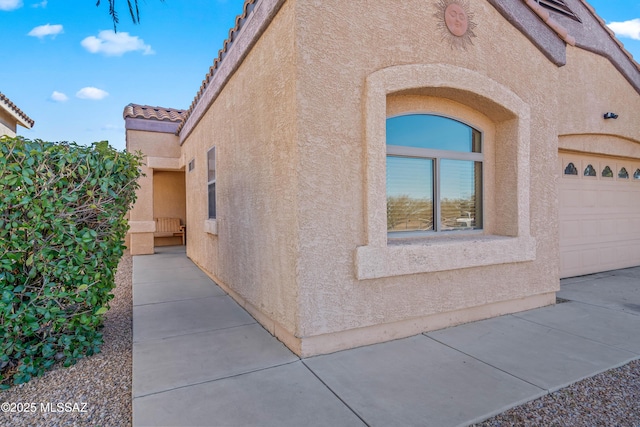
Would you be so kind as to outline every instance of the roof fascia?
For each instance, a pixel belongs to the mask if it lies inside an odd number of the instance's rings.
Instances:
[[[125,120],[125,130],[133,130],[153,132],[176,134],[178,128],[181,122],[161,121],[153,119],[135,118],[127,117]]]
[[[564,41],[558,37],[557,32],[550,28],[525,2],[510,0],[487,0],[508,21],[521,32],[553,63],[558,67],[566,65],[566,46]]]
[[[198,100],[195,106],[187,118],[179,132],[181,146],[212,104],[219,95],[231,77],[239,67],[250,51],[272,21],[286,0],[258,0],[253,10],[234,39],[232,44]]]

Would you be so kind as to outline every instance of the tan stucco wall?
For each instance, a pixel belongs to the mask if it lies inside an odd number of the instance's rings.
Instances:
[[[188,236],[187,255],[213,276],[219,284],[232,292],[237,299],[258,317],[263,313],[265,326],[272,330],[281,327],[293,335],[297,322],[297,300],[296,263],[298,258],[297,179],[298,173],[295,116],[294,2],[287,2],[257,43],[201,121],[183,144],[185,164],[195,159],[195,168],[186,174]],[[217,235],[205,231],[207,215],[207,150],[216,146]]]
[[[559,99],[561,106],[559,110],[559,130],[560,138],[559,145],[560,149],[626,157],[640,158],[640,96],[629,83],[606,58],[574,47],[567,50],[568,64],[560,70]],[[619,118],[605,120],[603,116],[607,112],[617,113]]]
[[[415,3],[377,2],[369,4],[365,13],[357,3],[331,0],[318,3],[296,2],[298,53],[298,125],[300,145],[300,195],[301,253],[298,265],[301,307],[299,333],[304,338],[345,330],[390,324],[378,329],[378,335],[392,338],[403,334],[402,328],[394,329],[394,323],[411,319],[423,329],[432,327],[428,317],[501,301],[516,301],[529,296],[547,294],[558,289],[556,224],[548,219],[557,216],[554,171],[557,147],[556,100],[546,95],[556,90],[558,69],[486,2],[472,2],[477,36],[467,50],[452,49],[437,31],[434,1],[418,8]],[[366,245],[364,197],[366,191],[363,117],[365,82],[369,75],[388,67],[411,64],[435,64],[446,63],[474,73],[507,88],[527,105],[530,111],[529,136],[531,174],[536,177],[530,181],[530,235],[536,239],[535,261],[357,281],[354,272],[354,252],[358,246]],[[423,92],[433,98],[456,96],[456,102],[467,105],[455,111],[445,99],[435,108],[454,116],[465,116],[470,109],[491,119],[498,135],[508,133],[510,119],[475,94],[429,88]],[[512,153],[512,163],[494,160],[494,165],[510,172],[485,181],[488,191],[501,185],[500,181],[516,175],[517,160]],[[507,140],[493,150],[512,150]],[[450,323],[472,320],[477,314],[469,314]],[[513,210],[514,200],[504,205]],[[508,313],[514,306],[502,308]],[[536,75],[546,78],[523,78]],[[499,219],[495,210],[493,221]]]
[[[640,99],[622,76],[613,76],[613,90],[603,76],[617,72],[605,58],[569,46],[565,68],[558,68],[487,2],[471,2],[476,36],[465,50],[452,48],[437,26],[435,0],[418,4],[388,0],[363,4],[338,0],[315,2],[288,0],[183,144],[183,164],[195,159],[195,169],[187,174],[188,255],[277,336],[299,354],[309,355],[407,336],[423,331],[554,303],[559,284],[556,168],[559,146],[575,144],[573,134],[608,134],[625,146],[638,139],[638,125],[628,122]],[[449,240],[434,238],[388,244],[385,228],[384,135],[385,117],[404,112],[437,113],[464,120],[485,133],[485,229],[481,235]],[[206,152],[214,145],[217,151],[217,220],[207,221]],[[606,110],[622,115],[615,124],[601,119]],[[580,144],[599,144],[582,138]]]
[[[153,190],[153,208],[154,218],[180,218],[181,224],[186,225],[186,204],[185,181],[185,173],[182,171],[177,172],[167,171],[154,171],[153,177],[154,181]],[[155,237],[155,246],[181,245],[182,241],[181,236],[175,237]]]
[[[128,245],[131,255],[154,254],[154,244],[155,218],[159,217],[154,212],[154,205],[158,206],[162,205],[154,203],[154,171],[153,164],[176,169],[180,168],[181,153],[178,136],[168,133],[131,130],[126,130],[126,136],[127,152],[142,152],[144,156],[141,170],[144,175],[138,181],[140,186],[138,190],[136,203],[129,213],[129,219],[130,229],[128,235]],[[184,180],[181,187],[184,188]],[[182,243],[177,239],[178,244]]]

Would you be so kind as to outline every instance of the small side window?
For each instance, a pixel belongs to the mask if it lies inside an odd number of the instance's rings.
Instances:
[[[190,172],[194,170],[195,166],[195,159],[192,159],[188,164],[188,171]]]
[[[622,167],[619,172],[618,174],[618,178],[624,179],[628,179],[629,177],[629,175],[626,169],[627,168]]]
[[[602,177],[611,178],[613,177],[613,173],[610,167],[608,166],[607,166],[603,169],[602,173]]]
[[[208,219],[216,219],[216,150],[215,146],[209,150],[207,154],[208,174]]]
[[[595,177],[597,176],[597,173],[593,166],[590,164],[585,168],[584,172],[584,176]]]
[[[636,170],[633,176],[634,180],[640,180],[640,168]]]
[[[578,175],[578,171],[574,164],[575,163],[570,162],[566,167],[564,171],[564,174],[567,175]]]

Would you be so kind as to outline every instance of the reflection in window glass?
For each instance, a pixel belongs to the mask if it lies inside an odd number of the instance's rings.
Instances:
[[[627,179],[629,178],[629,175],[626,169],[626,168],[622,167],[618,174],[618,178]]]
[[[215,197],[216,193],[215,189],[216,185],[216,151],[214,146],[207,153],[208,174],[207,172],[208,184],[208,219],[216,219],[216,199]]]
[[[389,233],[413,231],[428,231],[441,232],[446,231],[482,229],[482,165],[483,159],[480,132],[460,122],[441,116],[415,114],[387,119],[387,229]]]
[[[481,186],[482,166],[481,162],[442,159],[440,163],[441,167],[440,197],[441,213],[441,230],[446,231],[461,229],[471,229],[480,228],[476,224],[483,224],[480,219],[481,209]]]
[[[432,230],[434,222],[433,199],[433,160],[429,159],[387,156],[387,231],[405,231]]]
[[[607,166],[603,169],[602,173],[602,177],[612,178],[613,177],[613,173],[610,167],[608,166]]]
[[[209,219],[215,219],[216,217],[216,193],[215,182],[208,185],[208,205]]]
[[[585,168],[584,175],[585,176],[593,177],[597,176],[597,173],[593,166],[590,164]]]
[[[640,168],[636,170],[633,176],[635,180],[640,180]]]
[[[564,172],[565,175],[578,175],[578,171],[574,164],[572,162],[568,164],[565,169]]]
[[[395,117],[387,121],[387,145],[391,145],[420,148],[481,153],[480,134],[468,126],[455,120],[439,116],[418,114]]]

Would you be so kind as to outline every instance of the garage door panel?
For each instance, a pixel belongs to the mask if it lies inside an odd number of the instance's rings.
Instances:
[[[583,244],[602,243],[612,242],[613,243],[620,243],[630,239],[635,239],[640,237],[640,218],[607,218],[599,220],[595,217],[585,219],[568,219],[560,220],[560,243],[561,247]]]
[[[599,233],[599,237],[605,239],[608,235],[617,239],[618,235],[623,232],[626,221],[625,220],[606,219],[599,221],[600,228]]]
[[[576,188],[565,188],[559,190],[559,196],[560,206],[566,208],[578,208],[581,206],[580,199],[580,195],[576,192]]]
[[[601,205],[596,201],[598,200],[597,193],[588,189],[584,189],[579,192],[582,199],[579,202],[581,208],[596,208]]]
[[[633,180],[633,174],[640,166],[640,160],[616,161],[603,157],[560,153],[561,162],[559,185],[559,211],[561,270],[561,277],[566,277],[640,265],[640,180]],[[570,161],[575,164],[579,175],[566,176],[563,172]],[[597,171],[597,176],[584,176],[584,170],[590,164]],[[623,167],[628,173],[629,179],[621,178],[617,175]],[[608,166],[614,177],[601,176]]]
[[[585,233],[580,234],[575,232],[570,236],[567,235],[565,227],[561,227],[560,241],[560,248],[568,250],[580,250],[581,247],[585,249],[590,245],[602,245],[611,248],[621,244],[626,244],[627,241],[632,241],[640,239],[640,233],[637,232],[629,233],[625,231],[614,233],[607,233],[601,229],[596,233],[589,235]],[[639,246],[636,250],[640,250]]]
[[[640,238],[630,241],[624,244],[620,244],[616,242],[592,244],[587,244],[565,247],[562,252],[561,261],[561,271],[564,277],[568,277],[617,269],[636,265],[640,265]]]

